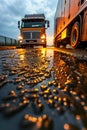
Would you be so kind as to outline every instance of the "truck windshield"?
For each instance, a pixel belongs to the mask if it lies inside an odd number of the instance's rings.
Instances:
[[[34,28],[45,27],[45,22],[34,22],[22,21],[21,27],[24,28]]]

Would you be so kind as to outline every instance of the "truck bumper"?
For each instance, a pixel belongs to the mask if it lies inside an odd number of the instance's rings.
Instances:
[[[44,46],[45,48],[46,44],[46,40],[40,41],[42,40],[24,40],[20,42],[21,47],[22,46],[26,46],[24,47],[29,46]]]

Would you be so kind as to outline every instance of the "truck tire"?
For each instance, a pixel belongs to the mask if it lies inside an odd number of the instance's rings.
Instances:
[[[71,31],[70,42],[71,46],[74,48],[76,48],[78,46],[79,42],[80,29],[79,28],[79,22],[76,22],[73,26]]]

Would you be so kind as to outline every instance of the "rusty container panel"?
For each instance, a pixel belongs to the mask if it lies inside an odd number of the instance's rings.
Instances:
[[[79,4],[78,6],[79,0],[70,0],[70,18],[73,18],[75,16],[79,9]]]
[[[58,1],[58,5],[56,15],[57,13],[57,22],[56,20],[57,24],[57,33],[60,31],[61,27],[61,1]],[[58,27],[58,25],[59,25],[59,26]]]
[[[69,20],[70,10],[70,6],[69,8],[70,4],[69,5],[70,0],[66,0],[65,5],[65,24],[67,24]]]
[[[87,41],[87,9],[84,13],[83,25],[82,30],[82,37],[81,41]]]
[[[61,29],[63,29],[65,22],[65,4],[64,0],[61,0]]]

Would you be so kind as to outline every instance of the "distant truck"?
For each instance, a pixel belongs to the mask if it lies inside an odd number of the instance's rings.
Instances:
[[[58,47],[61,45],[65,46],[67,43],[72,44],[70,45],[74,48],[80,47],[81,44],[83,47],[87,46],[87,0],[58,0],[58,3],[55,15],[54,26],[54,44],[57,48]]]
[[[46,39],[46,30],[49,26],[49,21],[47,20],[45,20],[45,18],[44,14],[27,14],[29,15],[25,15],[23,19],[22,17],[21,23],[21,27],[20,25],[20,21],[18,21],[18,27],[20,30],[19,43],[21,47],[34,46],[43,45],[41,46],[46,47],[47,42]]]

